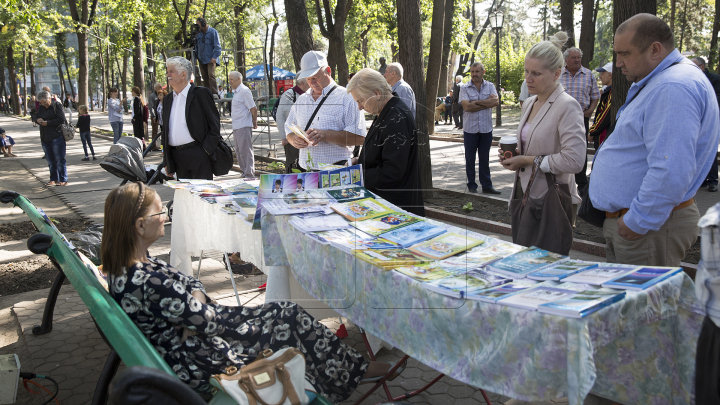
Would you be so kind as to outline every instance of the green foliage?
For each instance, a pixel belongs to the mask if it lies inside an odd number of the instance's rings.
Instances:
[[[285,164],[279,161],[275,161],[268,164],[268,168],[273,171],[284,170],[285,168]]]
[[[501,35],[500,58],[501,88],[505,90],[513,93],[512,98],[508,92],[508,101],[516,99],[515,95],[519,95],[520,91],[520,87],[524,78],[524,59],[525,55],[534,42],[529,40],[522,40],[518,47],[514,44],[508,34]],[[475,59],[484,63],[486,69],[485,79],[495,83],[496,77],[496,64],[495,35],[493,34],[483,38],[480,45],[481,55]],[[506,103],[505,95],[503,95],[503,103]]]
[[[463,205],[462,209],[466,212],[470,212],[474,210],[474,208],[472,202],[468,202],[467,204]]]

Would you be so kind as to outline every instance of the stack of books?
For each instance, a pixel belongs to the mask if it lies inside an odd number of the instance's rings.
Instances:
[[[528,274],[542,270],[569,259],[567,256],[564,256],[535,247],[530,247],[492,263],[487,266],[488,271],[511,277],[515,279],[520,278],[525,278]]]

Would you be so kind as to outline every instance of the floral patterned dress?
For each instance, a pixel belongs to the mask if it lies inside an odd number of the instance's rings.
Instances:
[[[337,403],[349,397],[366,371],[368,363],[361,354],[340,341],[334,333],[292,302],[275,302],[256,307],[230,307],[211,303],[208,296],[205,305],[191,295],[194,291],[206,292],[200,281],[182,274],[161,260],[149,258],[150,263],[137,262],[119,276],[109,276],[111,294],[133,321],[145,335],[181,380],[206,397],[214,389],[209,383],[210,375],[223,373],[226,367],[233,365],[239,368],[253,361],[259,352],[269,348],[275,351],[289,347],[296,347],[306,355],[306,379],[326,398]],[[183,340],[184,328],[193,331]]]

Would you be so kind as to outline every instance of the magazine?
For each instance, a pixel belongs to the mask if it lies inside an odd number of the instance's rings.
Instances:
[[[637,291],[643,290],[656,284],[682,271],[681,267],[639,267],[630,273],[601,284],[604,287],[622,289]]]
[[[330,189],[326,190],[328,195],[339,203],[375,197],[371,192],[363,187],[357,186],[353,186],[351,187],[342,188],[336,189]]]
[[[524,291],[514,295],[500,299],[497,303],[504,305],[531,310],[537,310],[538,306],[544,304],[559,300],[564,299],[577,293],[576,291],[545,286],[541,286],[527,291]]]
[[[297,229],[305,233],[312,232],[325,231],[348,228],[351,226],[340,216],[336,214],[330,214],[332,215],[319,216],[308,218],[293,217],[289,222],[292,225]]]
[[[485,302],[494,303],[503,298],[508,297],[531,288],[535,288],[541,284],[531,280],[515,280],[515,281],[472,293],[467,295],[468,299],[476,300]]]
[[[394,248],[396,249],[375,249],[357,250],[353,251],[354,255],[359,259],[384,269],[389,270],[397,267],[401,267],[425,263],[430,261],[428,259],[417,255],[406,249]]]
[[[451,276],[453,273],[448,272],[441,268],[436,266],[430,266],[420,264],[422,265],[414,265],[395,268],[394,271],[420,282],[425,282],[439,279]]]
[[[579,260],[567,260],[542,270],[536,271],[527,275],[527,278],[535,280],[554,280],[556,281],[577,273],[581,271],[590,269],[598,266],[598,263]]]
[[[505,257],[519,252],[527,248],[524,246],[515,244],[510,242],[506,242],[501,240],[495,240],[494,243],[490,241],[486,242],[487,246],[483,245],[474,250],[479,250],[481,249],[487,252],[496,254],[504,258]]]
[[[362,221],[355,221],[350,224],[353,226],[367,233],[377,236],[395,229],[421,221],[422,219],[413,216],[405,213],[394,212],[375,218]]]
[[[382,234],[382,237],[386,239],[399,244],[404,248],[411,246],[418,243],[435,237],[446,232],[445,228],[434,225],[427,221],[422,221],[398,228]]]
[[[453,232],[448,232],[439,236],[413,246],[410,250],[416,253],[427,257],[433,259],[439,260],[444,259],[479,245],[483,243],[483,241],[464,235]]]
[[[539,305],[537,309],[539,312],[573,318],[582,318],[624,298],[626,294],[624,291],[589,290],[582,291],[568,297],[551,302]]]
[[[568,260],[568,257],[554,253],[535,247],[530,247],[492,263],[487,266],[487,270],[516,278],[524,278],[527,274],[544,269],[560,262]]]
[[[324,231],[308,233],[305,235],[324,244],[329,244],[333,241],[338,240],[375,240],[374,236],[365,233],[349,227],[348,228],[328,231]]]
[[[563,282],[568,282],[595,285],[601,285],[613,279],[617,278],[626,274],[637,268],[638,266],[617,264],[599,263],[598,267],[583,271],[567,277],[563,279]]]
[[[431,291],[457,298],[464,298],[471,294],[502,284],[507,283],[508,279],[496,276],[480,271],[468,271],[470,272],[459,274],[455,274],[448,277],[431,281],[423,284],[423,287]]]
[[[351,253],[356,250],[373,250],[396,249],[400,249],[401,246],[393,242],[391,242],[381,238],[377,238],[372,240],[362,240],[358,239],[348,240],[339,240],[331,241],[332,245],[344,251]]]
[[[363,186],[364,182],[362,170],[362,165],[359,164],[347,167],[334,165],[322,164],[316,164],[315,166],[319,171],[319,187],[323,188],[330,187],[334,187],[350,185]]]
[[[374,198],[368,198],[364,199],[342,203],[332,204],[331,208],[349,221],[360,221],[379,217],[392,212],[392,210]]]

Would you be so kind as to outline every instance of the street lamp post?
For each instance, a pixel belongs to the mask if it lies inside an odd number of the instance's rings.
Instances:
[[[226,81],[225,87],[227,88],[228,86],[229,81],[228,76],[228,69],[230,58],[231,57],[227,54],[224,54],[222,58],[225,65]]]
[[[502,100],[500,74],[500,52],[499,43],[500,32],[502,28],[504,19],[504,14],[500,11],[496,9],[490,13],[489,18],[490,25],[496,34],[496,89],[498,94],[499,104],[496,111],[496,127],[500,127],[502,125],[501,110]]]
[[[154,71],[154,67],[153,65],[149,65],[148,68],[148,72],[150,75],[150,87],[153,88],[154,88],[155,80]]]

